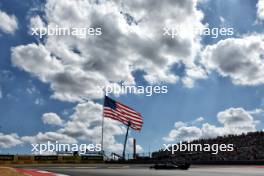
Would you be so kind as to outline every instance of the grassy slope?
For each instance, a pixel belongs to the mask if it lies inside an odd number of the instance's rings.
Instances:
[[[7,167],[0,167],[0,176],[26,176],[26,175],[16,172],[14,169]]]

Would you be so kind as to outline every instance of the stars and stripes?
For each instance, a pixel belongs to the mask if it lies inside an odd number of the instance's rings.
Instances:
[[[140,131],[142,127],[143,122],[142,117],[140,113],[125,105],[110,98],[106,96],[105,97],[103,113],[104,117],[107,117],[112,119],[117,120],[121,122],[126,125],[130,125],[131,128],[135,130]]]

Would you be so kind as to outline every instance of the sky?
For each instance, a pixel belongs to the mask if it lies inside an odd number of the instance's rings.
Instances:
[[[142,114],[144,123],[141,132],[129,131],[128,153],[132,151],[131,139],[136,137],[138,152],[147,152],[161,149],[163,143],[176,143],[182,140],[190,140],[202,138],[210,138],[230,134],[238,134],[263,130],[264,106],[264,0],[228,0],[224,3],[220,0],[195,0],[139,1],[120,0],[116,1],[96,0],[42,0],[0,0],[0,153],[31,153],[31,143],[44,143],[48,141],[58,141],[62,143],[100,143],[103,96],[103,91],[97,86],[120,85],[124,83],[137,86],[167,86],[168,93],[148,95],[144,94],[109,94],[110,97],[131,107]],[[42,38],[32,34],[32,28],[43,28],[48,27],[93,27],[102,29],[102,35],[83,38],[79,36],[63,36],[47,35]],[[105,119],[105,151],[121,153],[126,129],[124,125],[110,119]],[[233,35],[220,35],[216,37],[192,32],[193,28],[200,30],[205,28],[233,28]],[[173,38],[164,34],[164,28],[175,29],[179,26],[183,28],[183,32]]]

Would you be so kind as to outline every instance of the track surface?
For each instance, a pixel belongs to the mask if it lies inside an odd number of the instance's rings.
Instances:
[[[60,174],[58,174],[45,171],[32,169],[16,169],[17,172],[20,173],[30,176],[63,176]]]
[[[82,166],[76,167],[68,166],[38,167],[38,169],[67,175],[72,176],[264,176],[264,168],[256,166],[192,166],[189,170],[185,171],[181,170],[154,170],[148,169],[148,166],[135,166],[123,165],[119,166],[113,165],[108,165],[104,166]]]

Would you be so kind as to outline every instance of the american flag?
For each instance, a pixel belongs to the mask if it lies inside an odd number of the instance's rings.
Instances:
[[[137,131],[140,131],[142,127],[143,122],[142,117],[140,113],[125,105],[110,98],[106,96],[105,97],[103,113],[104,117],[107,117],[112,119],[117,120],[121,122],[126,125],[128,125],[133,129]]]

